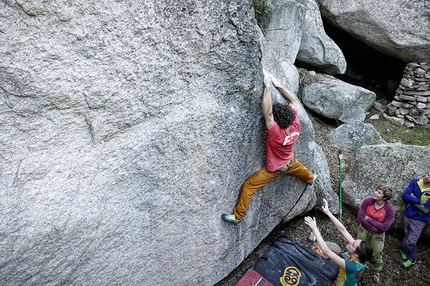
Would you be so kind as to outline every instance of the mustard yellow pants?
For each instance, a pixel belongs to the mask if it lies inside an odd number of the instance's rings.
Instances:
[[[313,182],[314,178],[313,174],[308,171],[308,170],[299,160],[295,159],[296,163],[292,166],[283,174],[274,172],[270,172],[264,167],[250,177],[244,182],[240,196],[239,201],[234,210],[235,218],[240,220],[244,218],[248,209],[251,200],[253,196],[257,191],[257,190],[266,185],[274,179],[285,174],[292,175],[297,177],[303,181],[309,183]]]

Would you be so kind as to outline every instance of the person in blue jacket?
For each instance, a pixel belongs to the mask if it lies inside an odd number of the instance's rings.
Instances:
[[[403,260],[402,267],[407,268],[415,264],[417,260],[417,242],[426,223],[430,221],[430,171],[421,179],[413,179],[405,190],[402,195],[402,199],[408,204],[404,212],[404,228],[405,236],[399,247],[400,253]]]

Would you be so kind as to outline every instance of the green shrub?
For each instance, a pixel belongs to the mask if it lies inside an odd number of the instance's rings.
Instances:
[[[266,14],[268,13],[270,9],[270,5],[268,1],[266,0],[255,0],[253,1],[254,5],[254,9],[257,16],[260,15]]]

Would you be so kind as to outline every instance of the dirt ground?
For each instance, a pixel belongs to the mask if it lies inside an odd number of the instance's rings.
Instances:
[[[381,274],[381,279],[379,285],[400,285],[404,286],[417,285],[430,285],[430,248],[428,242],[421,239],[418,244],[418,259],[417,264],[407,269],[401,268],[401,258],[398,250],[398,246],[404,236],[402,231],[397,232],[388,231],[386,235],[385,249],[383,254],[384,264],[384,268]],[[214,286],[234,286],[246,272],[254,266],[258,260],[267,250],[273,241],[280,236],[285,236],[307,245],[307,236],[310,228],[305,225],[303,217],[298,217],[285,224],[281,224],[276,227],[244,261],[224,279]],[[332,186],[335,191],[339,192],[339,172],[338,149],[327,142],[324,136],[330,131],[335,128],[335,122],[325,122],[317,117],[310,115],[315,131],[315,140],[324,150],[330,169]],[[316,217],[320,228],[323,229],[323,236],[325,240],[336,243],[343,249],[345,249],[346,242],[324,213],[313,210],[307,215]],[[356,212],[345,206],[343,213],[342,221],[351,234],[355,237],[358,224],[356,217]],[[359,286],[375,285],[371,277],[372,271],[368,269],[361,280]],[[343,152],[342,172],[347,171],[349,162],[352,157],[352,152]],[[371,122],[378,131],[382,134],[377,121]]]

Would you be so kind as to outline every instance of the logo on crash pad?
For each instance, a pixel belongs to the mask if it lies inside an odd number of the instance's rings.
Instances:
[[[299,270],[294,266],[290,266],[286,268],[285,268],[283,276],[280,279],[281,284],[284,286],[295,286],[299,285],[301,274]]]

